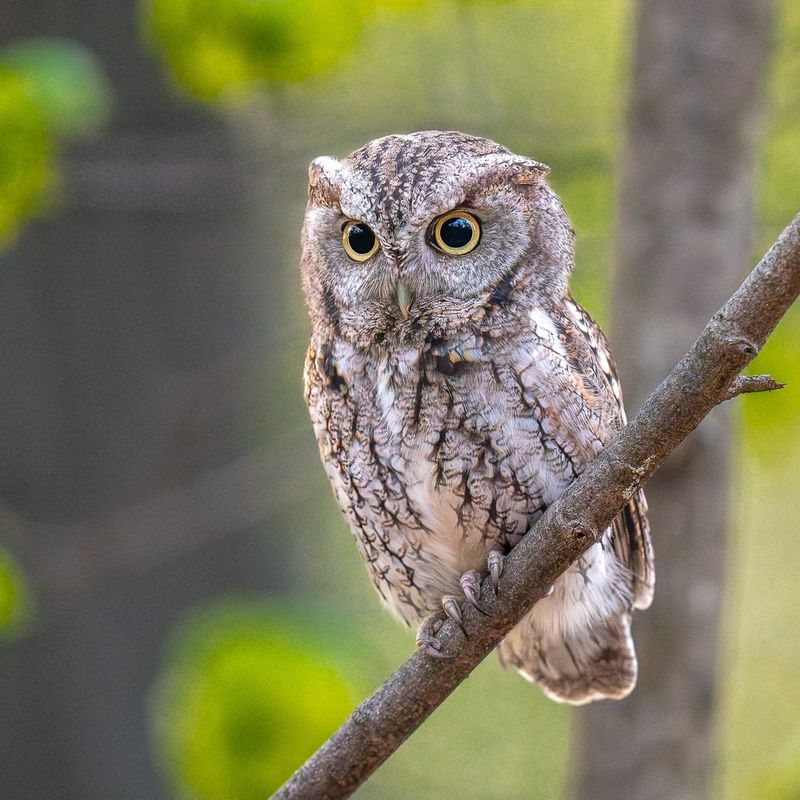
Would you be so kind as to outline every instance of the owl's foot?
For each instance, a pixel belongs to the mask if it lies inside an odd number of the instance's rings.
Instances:
[[[437,612],[425,618],[419,626],[416,638],[417,646],[424,649],[427,654],[435,658],[452,658],[453,656],[441,652],[441,644],[436,637],[440,631],[443,623],[441,612]],[[463,623],[463,618],[458,597],[449,594],[442,597],[441,604],[444,615],[456,623],[466,638],[469,638]],[[474,579],[477,588],[477,596],[479,596],[479,579],[477,574],[473,571],[462,576],[461,583],[463,589],[465,583],[469,584],[470,591],[474,591],[471,584]],[[469,601],[478,609],[477,599]]]
[[[425,618],[420,625],[416,637],[417,645],[433,658],[450,658],[455,657],[441,652],[441,644],[437,638],[443,623],[442,612],[437,612]],[[480,603],[481,595],[481,574],[475,570],[469,570],[461,576],[459,583],[467,602],[480,613],[486,616],[491,616]],[[454,595],[448,594],[442,597],[441,604],[444,615],[456,623],[466,638],[470,638],[464,625],[459,598]],[[487,566],[496,595],[498,582],[503,569],[504,557],[501,551],[492,548],[487,555]]]
[[[426,654],[434,658],[445,659],[449,659],[454,657],[454,655],[441,652],[441,644],[436,637],[441,629],[443,621],[439,612],[427,616],[419,626],[416,637],[416,643],[419,648],[424,650]]]

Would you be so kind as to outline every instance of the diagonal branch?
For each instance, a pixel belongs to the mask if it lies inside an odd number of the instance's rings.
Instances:
[[[595,543],[636,490],[646,481],[714,406],[742,392],[778,388],[763,377],[739,378],[739,372],[754,358],[784,313],[800,293],[800,213],[790,224],[727,303],[715,314],[688,353],[650,396],[634,419],[565,491],[507,557],[498,597],[493,596],[488,578],[482,586],[482,601],[491,616],[481,616],[466,603],[463,612],[468,638],[452,623],[447,622],[439,635],[443,651],[455,656],[450,659],[433,659],[420,652],[413,654],[374,694],[358,706],[348,720],[274,795],[275,800],[333,800],[347,797],[371,775],[496,646],[550,586],[588,547]]]

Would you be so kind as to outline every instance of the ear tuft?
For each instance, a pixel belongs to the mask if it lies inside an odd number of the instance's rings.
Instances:
[[[339,175],[341,171],[341,164],[336,159],[326,156],[322,156],[313,160],[309,166],[309,185],[308,194],[310,202],[335,207],[339,205],[340,199],[340,186]]]
[[[517,172],[512,178],[512,182],[518,185],[531,185],[538,182],[550,172],[550,167],[539,162],[529,161],[520,166]]]
[[[525,186],[537,184],[542,181],[549,171],[549,166],[536,161],[510,153],[498,153],[481,157],[474,162],[473,171],[469,184],[484,188],[488,185],[498,185],[509,182],[515,185]]]

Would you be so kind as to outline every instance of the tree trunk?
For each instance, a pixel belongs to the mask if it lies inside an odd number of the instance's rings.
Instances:
[[[713,0],[704,4],[683,0],[641,0],[637,14],[632,96],[627,119],[627,141],[621,159],[618,252],[612,341],[619,364],[629,412],[637,407],[689,345],[696,331],[743,277],[750,258],[756,133],[763,72],[768,48],[770,3],[759,0]],[[708,797],[714,761],[719,615],[723,595],[729,503],[729,458],[731,430],[728,408],[717,408],[647,486],[656,555],[656,596],[652,609],[635,615],[634,633],[640,664],[639,687],[624,702],[595,704],[576,713],[574,795],[577,800],[699,800]]]

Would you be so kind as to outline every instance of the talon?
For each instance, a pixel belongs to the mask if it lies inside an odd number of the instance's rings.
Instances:
[[[433,658],[446,660],[447,659],[451,659],[456,657],[455,654],[445,653],[441,652],[438,646],[431,644],[427,644],[424,649],[427,655]],[[438,645],[438,642],[435,644]]]
[[[442,626],[442,621],[440,617],[434,614],[425,618],[421,623],[418,628],[416,636],[416,644],[420,647],[432,644],[438,647],[438,643],[435,638]]]
[[[493,549],[487,553],[487,563],[491,579],[496,597],[498,593],[499,580],[503,571],[504,563],[504,556],[499,550]]]
[[[457,624],[466,637],[469,638],[466,630],[463,624],[463,620],[461,610],[457,598],[452,595],[446,595],[442,597],[442,607],[446,615]]]
[[[416,642],[419,649],[424,651],[429,657],[440,659],[450,659],[456,656],[453,654],[449,654],[441,652],[441,644],[435,637],[442,627],[443,621],[436,615],[431,615],[423,620],[418,629],[416,637]]]
[[[470,570],[461,577],[460,584],[462,590],[469,603],[484,616],[492,616],[479,604],[480,592],[480,577],[475,570]]]

